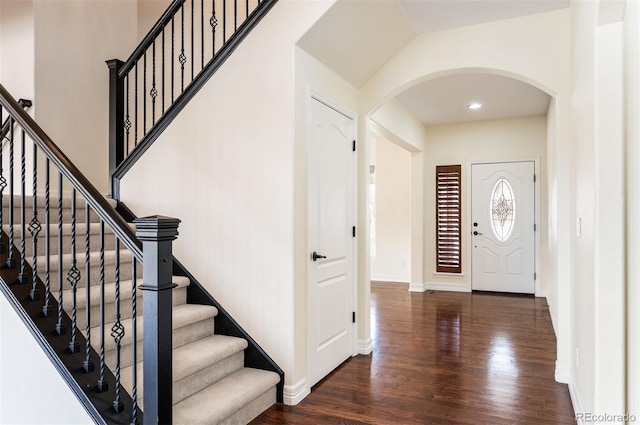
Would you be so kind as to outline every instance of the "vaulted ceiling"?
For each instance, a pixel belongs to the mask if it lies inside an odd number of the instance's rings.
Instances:
[[[298,41],[301,47],[357,88],[361,87],[401,49],[415,37],[421,34],[544,12],[568,7],[569,0],[338,0],[324,16]],[[428,125],[473,120],[544,114],[548,108],[549,96],[530,85],[507,78],[489,75],[468,74],[439,78],[411,88],[398,96],[398,100]],[[484,104],[483,110],[469,111],[466,104],[475,100]]]

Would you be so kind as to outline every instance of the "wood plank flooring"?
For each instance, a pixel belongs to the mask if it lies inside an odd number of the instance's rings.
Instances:
[[[554,382],[555,338],[545,298],[484,293],[410,293],[406,284],[381,283],[373,282],[371,300],[372,335],[374,347],[373,355],[352,357],[313,388],[311,394],[296,406],[276,405],[255,419],[252,424],[525,424],[576,424],[567,386]]]

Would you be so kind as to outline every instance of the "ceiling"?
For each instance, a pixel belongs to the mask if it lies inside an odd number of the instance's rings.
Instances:
[[[568,7],[569,0],[338,0],[322,18],[301,38],[298,45],[357,88],[361,87],[401,49],[414,38],[421,34],[516,17]],[[439,78],[411,88],[398,96],[398,100],[429,125],[465,121],[545,114],[549,103],[549,96],[527,84],[503,77],[488,75],[467,74]],[[469,111],[466,107],[473,96],[482,99],[484,107],[476,111]]]

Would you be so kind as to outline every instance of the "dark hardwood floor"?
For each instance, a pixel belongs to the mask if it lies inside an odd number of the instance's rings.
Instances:
[[[555,338],[545,298],[484,293],[409,293],[406,284],[373,283],[372,287],[372,334],[374,349],[372,355],[351,358],[313,388],[311,394],[296,406],[276,405],[254,420],[252,424],[570,424],[576,424],[567,386],[554,382]]]

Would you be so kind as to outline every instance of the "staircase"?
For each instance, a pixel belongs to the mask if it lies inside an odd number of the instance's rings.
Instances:
[[[276,385],[280,380],[279,374],[272,372],[244,367],[244,351],[248,346],[247,341],[241,338],[214,334],[214,322],[218,311],[215,306],[187,304],[187,288],[190,282],[187,277],[173,276],[173,282],[177,285],[173,291],[173,394],[174,412],[173,419],[175,424],[246,424],[276,402]],[[112,231],[104,230],[104,250],[101,255],[101,226],[99,218],[90,212],[90,222],[75,223],[77,252],[75,266],[82,273],[76,288],[74,312],[72,287],[62,290],[62,309],[72,318],[75,314],[77,328],[87,337],[87,317],[93,318],[90,325],[91,345],[96,352],[100,351],[100,326],[96,319],[100,317],[101,301],[101,256],[104,260],[104,329],[109,330],[115,327],[116,302],[119,302],[120,320],[124,328],[124,336],[121,341],[119,365],[116,360],[116,344],[114,338],[104,338],[105,365],[113,371],[119,366],[122,387],[131,395],[134,390],[134,371],[138,382],[143,382],[142,340],[143,336],[142,291],[138,290],[136,296],[136,344],[139,357],[135,371],[132,364],[133,340],[133,299],[132,262],[136,260],[127,249],[121,249],[119,256],[115,250],[116,238]],[[84,205],[73,213],[71,199],[66,197],[62,201],[62,240],[58,236],[58,224],[50,224],[50,288],[58,288],[58,268],[62,266],[63,286],[68,285],[66,274],[74,265],[70,250],[74,230],[73,217],[86,217]],[[20,196],[14,196],[14,226],[2,225],[6,236],[13,230],[14,245],[20,245],[23,237],[20,216]],[[26,262],[32,268],[34,263],[32,238],[28,231],[25,237]],[[42,267],[46,262],[44,242],[36,246],[36,263]],[[44,196],[36,200],[38,217],[45,217]],[[3,196],[3,217],[9,217],[9,196]],[[33,198],[25,197],[25,208],[31,217],[33,209]],[[139,408],[143,411],[143,386],[136,389]],[[63,248],[62,262],[58,261],[58,245],[61,240]],[[142,267],[137,267],[136,280],[142,279]],[[58,216],[59,210],[56,204],[49,214]],[[118,256],[119,270],[107,266],[115,263]],[[53,289],[52,294],[57,302],[60,298],[59,293]],[[86,246],[88,246],[89,267],[87,272]],[[90,275],[88,291],[86,275]],[[109,200],[114,208],[116,202]],[[119,280],[116,284],[116,272]]]

